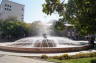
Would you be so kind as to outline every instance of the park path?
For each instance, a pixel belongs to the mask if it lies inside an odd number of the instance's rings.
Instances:
[[[53,63],[55,62],[50,62],[38,59],[34,58],[33,59],[31,58],[27,58],[15,56],[10,56],[4,55],[0,55],[0,63]]]

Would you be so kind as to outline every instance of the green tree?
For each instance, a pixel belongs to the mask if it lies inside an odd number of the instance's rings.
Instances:
[[[51,13],[57,12],[58,13],[61,18],[62,16],[62,19],[65,19],[63,20],[74,25],[75,28],[83,35],[91,35],[91,39],[90,42],[94,43],[94,39],[95,39],[92,35],[96,34],[96,25],[95,27],[96,23],[96,1],[94,0],[68,0],[68,3],[65,4],[64,1],[60,0],[45,0],[46,3],[43,4],[43,12],[49,15],[53,14]]]
[[[29,30],[29,28],[27,24],[23,22],[17,21],[10,21],[12,20],[8,21],[6,20],[1,23],[2,25],[0,27],[0,31],[3,33],[1,33],[3,40],[5,38],[6,39],[10,39],[8,40],[13,39],[17,39],[28,36]]]
[[[63,22],[59,21],[54,21],[51,26],[50,28],[51,30],[51,35],[58,36],[64,36],[64,31],[66,27],[65,26]]]
[[[31,24],[30,25],[31,29],[30,27],[31,33],[31,35],[34,36],[39,35],[41,31],[40,31],[42,27],[42,23],[40,21],[36,21]]]

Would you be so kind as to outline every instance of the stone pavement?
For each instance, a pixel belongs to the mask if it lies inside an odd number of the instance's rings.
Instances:
[[[36,57],[44,55],[51,56],[59,56],[67,53],[19,53],[13,52],[1,51],[0,49],[0,55],[7,55],[11,56],[9,55],[14,56],[31,56]],[[85,53],[96,52],[96,49],[91,49],[93,50],[89,49],[91,50],[80,51],[76,52],[69,52],[66,54],[73,55],[74,55],[78,53],[82,53],[80,52]]]
[[[0,55],[0,63],[53,63],[55,62],[50,62],[38,59],[34,58],[36,59],[32,58],[27,58],[15,56],[2,55]]]

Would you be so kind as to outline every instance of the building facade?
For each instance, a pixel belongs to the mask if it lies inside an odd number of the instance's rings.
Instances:
[[[4,20],[9,18],[13,18],[13,17],[17,19],[18,20],[23,21],[24,19],[24,5],[20,4],[7,0],[2,0],[0,6],[0,19]]]

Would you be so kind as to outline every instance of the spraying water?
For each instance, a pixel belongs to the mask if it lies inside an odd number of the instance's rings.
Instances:
[[[82,45],[80,43],[82,42],[74,41],[65,37],[59,37],[51,36],[50,33],[51,33],[50,30],[50,25],[46,23],[42,23],[42,25],[38,31],[39,35],[40,36],[33,37],[29,37],[18,40],[14,42],[9,45],[9,46],[13,47],[11,46],[15,47],[19,46],[17,47],[21,47],[24,48],[22,47],[29,48],[46,48],[44,47],[49,48],[54,48],[52,47],[59,48],[70,47],[74,47],[74,45],[77,46]]]

